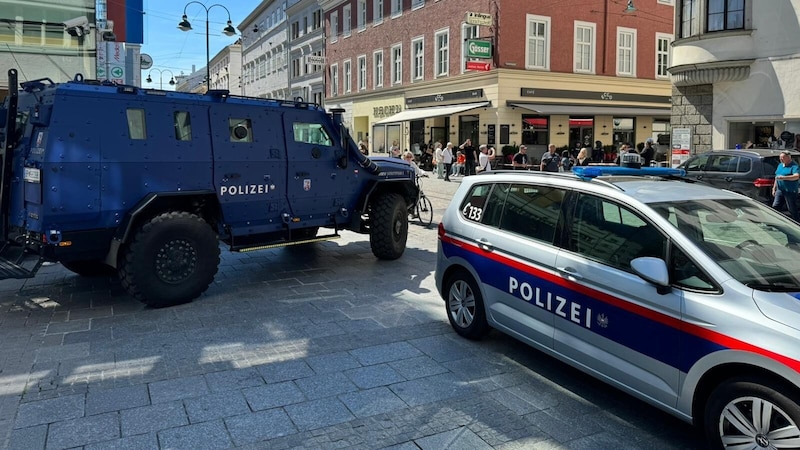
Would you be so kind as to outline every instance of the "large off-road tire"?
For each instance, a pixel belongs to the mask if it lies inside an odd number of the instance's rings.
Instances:
[[[465,270],[459,270],[448,276],[445,282],[444,290],[446,310],[449,321],[454,330],[460,335],[468,339],[477,340],[483,338],[490,330],[486,317],[486,312],[481,292],[475,279]]]
[[[119,273],[123,287],[135,298],[152,307],[160,308],[190,302],[204,292],[213,280],[218,269],[220,252],[216,232],[201,218],[188,212],[170,212],[154,217],[140,228],[121,259]]]
[[[370,243],[373,254],[379,259],[392,260],[399,258],[403,254],[406,247],[408,232],[408,210],[403,197],[395,193],[386,193],[375,199],[371,206],[370,229]]]
[[[88,260],[90,261],[79,261],[61,262],[62,266],[76,274],[85,277],[112,277],[117,275],[118,271],[114,268],[101,261]]]
[[[800,409],[797,391],[778,384],[766,378],[759,377],[747,379],[735,379],[724,382],[713,391],[706,406],[703,425],[711,449],[768,448],[800,448]]]

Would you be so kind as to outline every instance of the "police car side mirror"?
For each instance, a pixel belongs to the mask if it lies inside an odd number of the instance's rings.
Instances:
[[[649,257],[640,257],[631,260],[631,267],[636,275],[649,282],[655,285],[659,294],[664,294],[668,292],[670,287],[669,274],[665,261],[661,258]]]

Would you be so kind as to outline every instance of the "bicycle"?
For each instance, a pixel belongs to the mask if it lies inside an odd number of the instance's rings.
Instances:
[[[422,190],[420,180],[421,176],[417,175],[416,180],[418,188],[418,195],[415,203],[411,206],[408,209],[410,219],[417,219],[421,225],[426,226],[426,227],[432,224],[433,218],[433,210],[431,201],[427,197]]]

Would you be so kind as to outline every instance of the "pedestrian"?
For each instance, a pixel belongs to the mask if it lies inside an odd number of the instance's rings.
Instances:
[[[597,140],[593,149],[592,150],[592,160],[597,163],[601,163],[604,162],[605,153],[603,145],[601,141]]]
[[[582,147],[579,152],[575,164],[577,166],[588,166],[592,160],[589,156],[589,149],[585,147]]]
[[[573,160],[571,154],[569,150],[564,150],[562,153],[560,171],[567,172],[571,171],[573,164]]]
[[[443,166],[444,177],[444,181],[450,182],[450,173],[452,169],[453,158],[452,147],[452,143],[448,143],[448,145],[443,149],[441,149],[441,159]],[[440,143],[438,147],[441,147]]]
[[[444,170],[443,153],[443,149],[441,144],[437,142],[435,146],[433,158],[434,158],[434,163],[436,170],[437,178],[441,179],[445,178]]]
[[[459,149],[456,154],[455,163],[453,166],[453,172],[450,176],[463,175],[465,168],[465,157],[464,153]],[[452,150],[452,143],[448,143],[449,144]]]
[[[396,140],[395,139],[392,143],[390,150],[391,156],[397,158],[401,158],[401,151],[398,144]]]
[[[490,162],[489,153],[489,149],[485,143],[479,146],[480,155],[479,153],[478,166],[475,172],[487,172],[492,170]]]
[[[744,148],[746,149],[750,149],[755,148],[755,146],[753,142],[749,140],[746,143]]]
[[[800,185],[800,170],[798,170],[798,164],[793,161],[790,153],[783,150],[780,154],[780,163],[775,172],[775,179],[772,190],[774,198],[772,206],[777,209],[784,205],[788,208],[789,213],[793,220],[799,221],[797,203],[798,188]]]
[[[402,158],[409,163],[418,177],[428,177],[427,173],[418,166],[415,162],[415,158],[413,153],[409,151],[405,151],[402,156]]]
[[[558,172],[561,164],[561,158],[556,153],[556,144],[549,144],[548,151],[544,153],[541,159],[540,170],[550,172]]]
[[[367,156],[369,154],[367,145],[363,141],[359,141],[358,148],[359,146],[359,150],[363,155]]]
[[[527,147],[524,145],[520,145],[519,152],[514,155],[512,161],[512,166],[513,170],[527,170],[529,167],[529,161],[527,153]]]
[[[465,176],[472,175],[476,174],[476,163],[477,157],[475,149],[472,145],[471,139],[466,139],[464,143],[459,146],[465,156]]]
[[[645,143],[643,148],[640,154],[642,158],[643,167],[650,167],[651,163],[655,158],[656,151],[653,145],[653,138],[648,138]]]

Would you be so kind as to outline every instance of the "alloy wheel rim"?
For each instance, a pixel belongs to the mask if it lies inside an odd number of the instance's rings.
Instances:
[[[735,399],[726,405],[721,414],[719,424],[720,435],[723,446],[728,449],[784,449],[800,447],[800,429],[790,416],[777,405],[762,398],[747,396]]]
[[[462,280],[458,280],[452,286],[450,290],[449,301],[449,308],[451,317],[456,324],[462,328],[468,328],[474,319],[475,309],[475,299],[474,294],[468,284]]]

